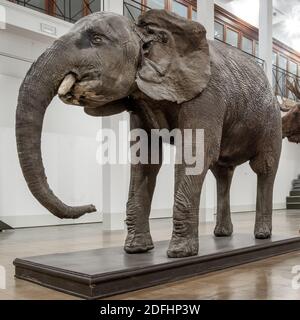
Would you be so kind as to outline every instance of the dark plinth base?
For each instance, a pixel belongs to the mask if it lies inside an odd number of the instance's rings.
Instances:
[[[12,230],[13,228],[2,221],[0,219],[0,232],[4,230]]]
[[[198,256],[180,259],[171,259],[166,256],[168,241],[157,242],[153,251],[147,253],[130,255],[125,253],[121,247],[48,255],[21,259],[16,259],[14,262],[17,278],[23,279],[51,288],[87,299],[94,299],[148,287],[214,271],[273,256],[293,251],[300,250],[300,237],[294,238],[274,236],[269,240],[255,240],[252,235],[244,234],[236,234],[230,238],[215,238],[211,236],[201,236],[199,240],[200,247]]]

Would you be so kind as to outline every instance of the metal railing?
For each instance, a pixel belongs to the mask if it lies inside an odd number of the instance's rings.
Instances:
[[[299,99],[289,90],[287,86],[288,82],[294,83],[295,82],[300,83],[300,77],[297,75],[293,73],[287,71],[275,65],[273,65],[273,87],[275,95],[279,96],[282,98],[286,98],[290,99],[294,101],[299,101]]]
[[[76,1],[72,0],[48,0],[42,1],[43,5],[37,5],[35,1],[33,4],[32,0],[9,0],[9,1],[29,8],[58,18],[69,22],[74,23],[78,20],[84,16],[97,11],[101,11],[101,2],[98,0],[80,0]],[[75,4],[78,8],[78,3],[81,8],[79,10],[75,9]],[[97,4],[95,11],[92,7]]]
[[[123,15],[131,19],[136,22],[137,22],[139,15],[151,9],[151,8],[145,5],[140,2],[133,0],[128,0],[123,2]]]

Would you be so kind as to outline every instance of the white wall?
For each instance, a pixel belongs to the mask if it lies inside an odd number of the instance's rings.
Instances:
[[[53,216],[34,199],[27,187],[19,166],[16,149],[15,136],[15,113],[19,87],[32,61],[36,59],[52,42],[56,38],[40,33],[40,23],[53,24],[58,35],[65,33],[72,25],[19,6],[8,3],[6,12],[7,20],[6,30],[0,30],[0,144],[1,148],[0,157],[0,219],[15,227],[70,223],[66,220],[61,220]],[[102,171],[96,160],[96,153],[97,147],[96,134],[101,126],[101,120],[86,116],[82,109],[65,105],[55,98],[47,111],[44,126],[42,142],[42,148],[44,163],[50,186],[63,201],[70,205],[95,204],[100,212],[82,218],[75,222],[87,222],[102,221],[102,200]],[[19,24],[24,21],[22,29]]]

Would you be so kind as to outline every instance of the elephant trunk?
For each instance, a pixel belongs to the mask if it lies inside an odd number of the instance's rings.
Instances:
[[[59,86],[67,73],[69,72],[66,54],[66,49],[61,41],[56,41],[32,66],[25,78],[21,86],[19,94],[16,116],[16,135],[18,155],[22,170],[28,186],[35,198],[54,215],[60,218],[67,218],[75,219],[85,214],[96,211],[96,208],[92,205],[73,207],[67,205],[57,198],[48,185],[43,164],[41,152],[41,135],[45,113],[48,106],[57,92]]]

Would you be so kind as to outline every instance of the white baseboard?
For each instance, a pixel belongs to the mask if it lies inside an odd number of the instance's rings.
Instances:
[[[103,214],[99,213],[92,213],[84,216],[76,220],[68,220],[66,219],[62,220],[50,214],[48,215],[29,215],[7,216],[0,216],[0,220],[13,227],[14,228],[39,227],[44,226],[67,225],[76,224],[92,223],[96,223],[103,222]],[[167,208],[165,209],[153,209],[151,212],[150,219],[172,218],[173,213],[171,208]],[[111,223],[114,222],[111,230],[124,230],[124,221],[125,213],[113,213]],[[215,209],[201,208],[200,213],[200,221],[210,222],[215,220]],[[231,206],[231,213],[237,213],[255,211],[255,205]],[[286,209],[286,203],[273,203],[273,210],[281,210]]]
[[[92,213],[94,214],[89,214],[80,218],[76,220],[70,219],[72,220],[66,219],[60,219],[50,214],[44,215],[30,215],[8,216],[0,216],[0,220],[1,220],[14,228],[40,227],[44,226],[67,225],[74,224],[93,223],[97,223],[102,222],[102,214],[98,213]]]
[[[256,211],[256,204],[251,204],[249,205],[243,205],[231,206],[231,212],[234,213],[248,212],[252,211]],[[279,210],[286,209],[286,203],[273,203],[273,210]]]

